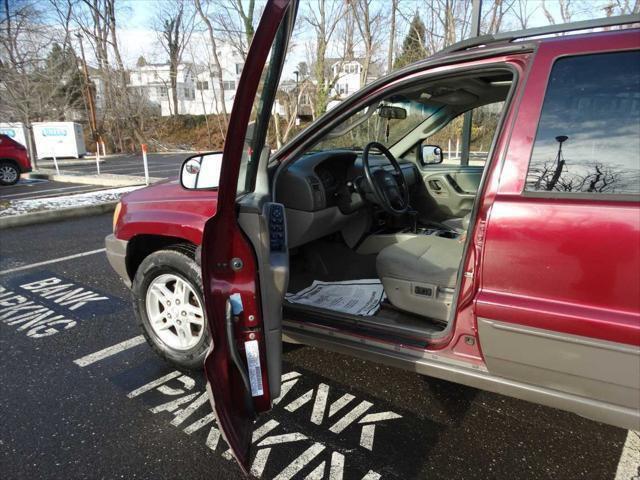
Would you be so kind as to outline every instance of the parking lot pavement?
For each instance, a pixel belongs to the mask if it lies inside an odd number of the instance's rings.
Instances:
[[[0,200],[21,200],[42,198],[79,193],[84,193],[104,189],[104,187],[94,185],[78,184],[37,179],[22,178],[17,184],[10,186],[0,186]]]
[[[0,450],[3,478],[74,478],[240,479],[240,471],[229,458],[205,397],[203,376],[200,372],[180,373],[159,359],[142,340],[130,305],[129,292],[112,271],[102,251],[102,239],[111,229],[111,216],[105,215],[50,224],[16,228],[2,233],[0,293],[0,372],[2,428]],[[253,472],[259,478],[401,479],[570,478],[630,480],[638,466],[625,431],[555,410],[304,346],[285,346],[283,395],[272,412],[260,417],[256,423]],[[27,301],[14,308],[16,294]]]
[[[191,153],[186,152],[184,153],[152,153],[148,154],[148,163],[149,175],[152,177],[167,178],[177,178],[181,164]],[[141,154],[133,155],[109,155],[99,170],[103,173],[144,176],[144,171],[143,162]],[[97,173],[95,164],[88,163],[88,165],[70,166],[66,169],[91,174]]]
[[[62,182],[39,179],[22,178],[16,185],[0,187],[0,200],[22,200],[43,198],[102,190],[112,187]],[[148,154],[148,168],[150,177],[176,179],[183,161],[191,153]],[[111,155],[101,166],[101,174],[118,174],[132,176],[144,176],[144,168],[141,155]],[[96,174],[96,164],[88,160],[85,165],[60,165],[61,174],[68,172],[77,172],[89,175]],[[49,168],[54,168],[43,161],[39,162]]]

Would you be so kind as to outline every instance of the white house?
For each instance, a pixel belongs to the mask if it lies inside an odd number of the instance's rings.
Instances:
[[[212,63],[208,65],[196,65],[185,63],[179,64],[177,79],[178,100],[177,111],[171,98],[169,64],[148,64],[131,70],[129,88],[135,88],[147,98],[150,102],[158,104],[161,108],[161,116],[168,116],[175,113],[182,114],[198,115],[222,112],[222,96],[220,86],[220,82],[224,91],[226,111],[230,112],[234,101],[239,77],[244,65],[243,60],[230,45],[224,44],[218,46],[218,55],[221,65],[220,70],[216,69]]]
[[[195,98],[195,74],[193,65],[186,63],[178,65],[176,81],[178,106],[174,106],[171,91],[170,64],[147,64],[136,68],[130,71],[128,88],[136,90],[147,98],[151,103],[159,105],[163,116],[168,116],[174,113],[184,114],[189,113],[189,105]]]
[[[368,67],[367,77],[363,82],[362,73],[364,68],[362,59],[355,58],[350,60],[336,59],[329,59],[331,74],[330,78],[335,79],[334,86],[329,94],[333,101],[340,101],[356,92],[366,84],[378,78],[380,73],[378,65],[372,62]]]

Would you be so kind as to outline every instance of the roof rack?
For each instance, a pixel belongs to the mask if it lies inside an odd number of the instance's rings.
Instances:
[[[640,23],[640,15],[634,14],[611,17],[607,17],[595,19],[561,24],[557,24],[523,30],[484,35],[469,38],[453,44],[439,51],[438,54],[445,54],[460,51],[479,46],[500,42],[509,42],[518,39],[581,30],[631,24],[636,23]]]

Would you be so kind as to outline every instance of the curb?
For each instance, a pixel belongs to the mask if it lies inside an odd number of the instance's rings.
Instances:
[[[53,172],[41,171],[28,173],[28,178],[43,179],[65,183],[74,183],[92,185],[111,187],[120,187],[141,185],[145,185],[145,178],[137,176],[129,176],[119,175],[103,176],[73,175],[57,174]],[[149,185],[162,180],[161,178],[153,177],[149,177]]]
[[[72,207],[55,210],[50,210],[46,211],[29,213],[21,215],[17,215],[0,218],[0,229],[36,224],[52,222],[60,220],[92,215],[96,215],[113,211],[118,202],[116,201],[98,204],[78,207]]]

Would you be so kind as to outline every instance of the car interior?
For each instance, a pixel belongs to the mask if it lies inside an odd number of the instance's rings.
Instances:
[[[309,287],[316,281],[337,282],[378,278],[386,294],[374,314],[356,315],[289,301],[285,302],[285,318],[315,323],[328,327],[360,332],[364,329],[377,336],[421,347],[443,332],[452,317],[452,308],[470,220],[483,172],[512,83],[512,72],[503,70],[482,70],[407,86],[359,109],[335,126],[310,148],[278,170],[274,180],[274,200],[286,207],[290,271],[288,290],[292,295]],[[459,144],[463,113],[473,111],[469,161],[460,162]]]

